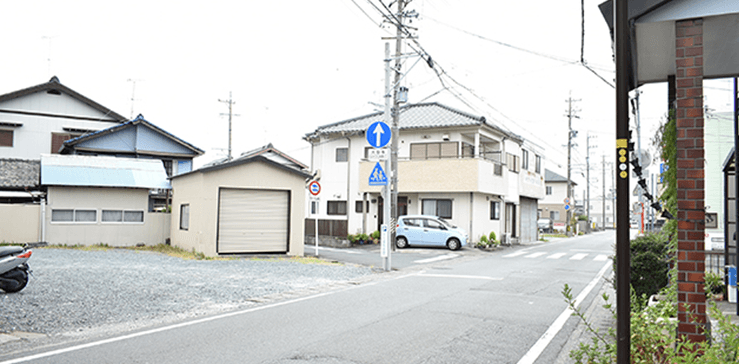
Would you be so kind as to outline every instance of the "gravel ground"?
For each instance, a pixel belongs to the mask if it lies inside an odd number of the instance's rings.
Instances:
[[[123,331],[242,308],[277,299],[329,289],[359,280],[371,279],[372,269],[365,267],[334,264],[329,265],[309,264],[286,260],[272,261],[249,258],[224,261],[206,261],[184,260],[156,253],[125,250],[91,251],[56,249],[35,249],[29,264],[34,273],[27,287],[19,293],[11,294],[0,293],[0,333],[23,332],[37,333],[52,336],[79,336]]]

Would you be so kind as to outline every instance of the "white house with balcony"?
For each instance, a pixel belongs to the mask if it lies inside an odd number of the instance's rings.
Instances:
[[[508,239],[512,242],[529,242],[537,239],[537,201],[545,197],[544,170],[542,152],[540,148],[488,121],[483,116],[477,116],[436,103],[408,104],[400,109],[398,145],[398,215],[423,214],[439,216],[466,230],[473,241],[494,231],[500,239]],[[307,216],[316,217],[323,227],[318,231],[332,231],[332,235],[338,236],[363,232],[369,234],[378,229],[384,220],[381,187],[369,185],[369,177],[376,163],[367,159],[368,151],[372,148],[365,139],[365,131],[370,124],[383,120],[383,113],[375,113],[319,127],[303,138],[312,144],[311,166],[321,186],[321,193],[308,206]]]

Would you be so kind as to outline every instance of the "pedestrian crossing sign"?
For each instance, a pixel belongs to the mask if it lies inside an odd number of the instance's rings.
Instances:
[[[388,181],[386,175],[379,162],[377,162],[369,177],[369,186],[384,186],[388,184]]]

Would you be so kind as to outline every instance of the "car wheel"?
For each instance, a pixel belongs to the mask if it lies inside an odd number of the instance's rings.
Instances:
[[[396,238],[396,247],[400,249],[404,249],[404,248],[408,247],[408,242],[406,238],[402,236],[400,236]]]
[[[461,248],[461,244],[459,240],[455,238],[451,238],[447,243],[448,248],[451,250],[457,250]]]

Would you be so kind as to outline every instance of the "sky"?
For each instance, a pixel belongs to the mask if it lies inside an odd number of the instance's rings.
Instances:
[[[207,152],[195,161],[196,167],[227,154],[228,138],[228,96],[233,100],[233,156],[269,143],[310,166],[310,144],[301,138],[321,126],[379,111],[384,89],[384,45],[396,30],[384,20],[380,11],[391,0],[247,1],[124,1],[30,1],[4,2],[0,33],[4,56],[0,57],[0,95],[42,83],[56,75],[63,84],[128,118],[142,113],[145,119]],[[589,151],[591,166],[591,195],[601,194],[601,160],[614,161],[615,117],[614,65],[608,29],[597,7],[603,0],[585,0],[585,37],[581,48],[582,23],[580,1],[534,0],[530,1],[414,0],[406,7],[419,15],[409,23],[418,42],[444,73],[441,78],[415,55],[404,59],[402,85],[409,88],[409,102],[437,102],[486,119],[519,135],[538,147],[547,168],[566,176],[567,154],[568,99],[574,99],[572,129],[578,131],[572,162],[572,177],[581,186],[585,186],[586,157]],[[667,109],[666,83],[641,87],[641,144],[646,149]],[[726,80],[706,81],[707,105],[717,112],[731,110],[730,82]],[[582,48],[585,61],[592,71],[579,64]],[[413,54],[414,50],[404,46],[404,53]]]

